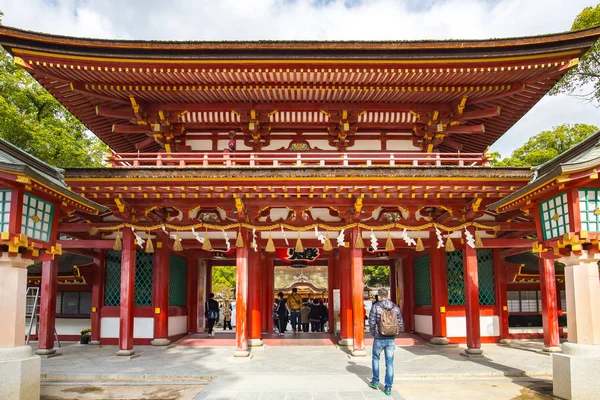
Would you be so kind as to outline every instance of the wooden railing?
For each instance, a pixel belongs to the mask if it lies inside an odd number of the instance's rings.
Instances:
[[[483,165],[487,160],[485,154],[477,153],[435,153],[431,154],[412,152],[300,152],[296,153],[264,152],[240,152],[231,153],[217,152],[171,153],[115,153],[108,159],[113,167],[120,168],[145,167],[225,167],[248,168],[267,167],[337,167],[402,166],[464,166]]]

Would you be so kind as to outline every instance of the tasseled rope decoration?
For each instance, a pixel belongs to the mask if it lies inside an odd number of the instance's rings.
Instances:
[[[295,247],[295,251],[296,253],[300,253],[304,252],[304,248],[300,237],[300,231],[298,231],[298,238]]]
[[[482,234],[478,231],[476,231],[475,234],[475,248],[483,248],[483,245],[481,235]]]
[[[242,235],[241,228],[240,228],[237,235],[236,242],[236,247],[239,248],[243,248],[244,246],[244,241]]]
[[[418,252],[424,251],[425,250],[424,245],[420,236],[419,234],[417,241],[415,249]]]
[[[272,237],[271,233],[270,231],[269,236],[265,249],[266,252],[272,253],[276,251]]]
[[[326,251],[331,251],[333,248],[332,244],[329,238],[327,237],[325,237],[325,241],[323,245],[323,250]]]
[[[454,246],[451,238],[449,234],[445,245],[445,251],[447,252],[451,252],[455,251],[455,247]]]
[[[122,249],[122,243],[121,239],[120,232],[117,232],[114,244],[113,245],[113,249],[116,251],[121,251]]]
[[[151,234],[149,230],[146,244],[145,252],[148,253],[154,253],[154,247],[151,238]]]
[[[355,243],[355,249],[364,249],[365,247],[360,230],[357,230],[357,237]]]
[[[208,251],[212,251],[213,249],[210,240],[208,236],[208,232],[206,232],[204,238],[204,242],[202,246],[202,250]]]
[[[181,238],[176,233],[173,246],[173,251],[178,251],[176,252],[183,251],[182,243],[181,242]]]
[[[385,246],[386,251],[393,251],[395,248],[391,237],[391,233],[392,232],[388,231],[388,234],[386,242],[386,248]]]

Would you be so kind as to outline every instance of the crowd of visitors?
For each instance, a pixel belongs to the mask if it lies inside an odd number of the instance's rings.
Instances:
[[[293,334],[304,332],[322,332],[326,331],[326,324],[328,321],[328,309],[322,299],[315,299],[311,302],[301,297],[297,292],[295,287],[289,297],[286,299],[283,292],[279,292],[274,304],[274,309],[273,316],[275,331],[281,336],[286,332],[288,324],[290,321]]]

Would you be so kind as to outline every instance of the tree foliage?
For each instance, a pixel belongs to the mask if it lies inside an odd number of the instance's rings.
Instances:
[[[26,72],[12,62],[12,59],[4,50],[0,49],[0,137],[13,144],[32,155],[52,165],[59,167],[96,167],[101,166],[102,158],[108,151],[108,147],[97,138],[87,131],[86,127],[69,112],[49,93]]]
[[[236,286],[236,266],[213,266],[212,271],[212,290],[218,298],[222,298],[231,299],[233,296],[233,292]]]
[[[499,160],[499,153],[492,153],[489,164],[495,166],[510,166],[517,167],[538,166],[552,159],[590,136],[598,131],[598,127],[592,125],[582,124],[564,124],[554,127],[552,130],[544,131],[532,137],[522,146],[513,151],[510,157]]]
[[[379,287],[389,287],[389,266],[365,266],[363,269],[363,278],[364,282],[367,286],[372,288]]]
[[[600,41],[593,45],[589,51],[581,57],[578,66],[570,70],[555,86],[550,93],[553,94],[563,93],[572,94],[578,89],[585,85],[590,84],[594,87],[592,93],[583,95],[586,99],[600,101]],[[571,30],[576,30],[594,27],[600,25],[600,2],[598,5],[586,7],[576,18],[573,23]]]

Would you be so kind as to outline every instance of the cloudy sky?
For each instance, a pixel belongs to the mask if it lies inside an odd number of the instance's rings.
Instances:
[[[366,40],[451,39],[488,38],[535,35],[569,30],[574,18],[586,6],[595,5],[599,1],[581,0],[168,0],[0,0],[0,10],[4,12],[3,24],[25,29],[73,36],[132,39],[223,40],[291,39]],[[600,109],[573,97],[560,95],[545,98],[497,142],[492,149],[506,155],[521,145],[532,135],[562,123],[588,123],[600,126]]]

